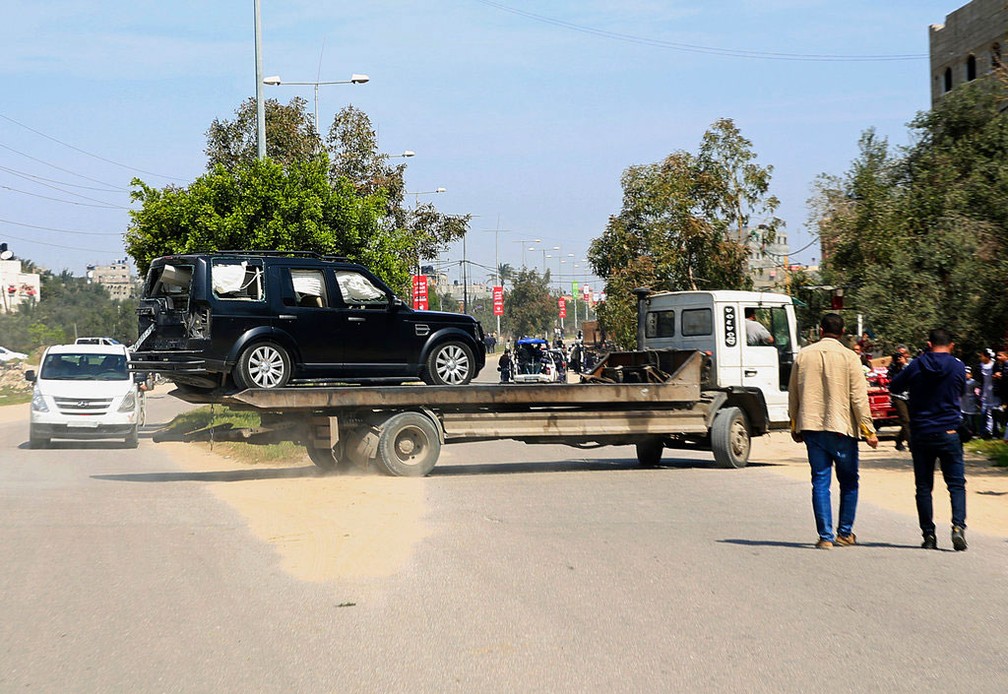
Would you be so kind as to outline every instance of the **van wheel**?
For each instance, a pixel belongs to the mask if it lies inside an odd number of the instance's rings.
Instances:
[[[423,380],[429,385],[464,385],[469,383],[474,375],[474,357],[472,349],[463,342],[453,341],[443,343],[435,347],[428,357]]]
[[[132,430],[125,438],[125,445],[129,448],[137,448],[139,444],[138,430],[135,425]]]
[[[711,446],[717,466],[724,468],[742,468],[746,466],[750,451],[750,435],[745,414],[737,407],[727,407],[716,413],[710,432]]]
[[[377,459],[385,470],[392,476],[419,477],[427,475],[433,468],[439,456],[441,445],[438,431],[427,416],[414,412],[402,412],[391,417],[382,425],[377,448]]]
[[[34,449],[42,449],[47,448],[50,444],[50,439],[36,435],[35,432],[34,426],[30,425],[29,448]]]
[[[636,443],[636,450],[638,461],[641,467],[648,468],[658,467],[661,462],[662,453],[664,446],[660,438],[653,437],[640,442]]]
[[[281,388],[287,384],[291,376],[291,360],[286,350],[274,342],[261,342],[248,347],[243,351],[236,367],[235,377],[239,387],[246,388],[266,389]]]

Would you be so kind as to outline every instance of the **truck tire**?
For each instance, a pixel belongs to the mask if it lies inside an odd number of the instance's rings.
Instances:
[[[246,348],[242,353],[235,368],[235,379],[240,388],[255,389],[268,389],[284,387],[291,378],[292,364],[290,357],[285,349],[276,343],[267,341],[256,343]]]
[[[745,414],[737,407],[727,407],[717,412],[710,430],[711,448],[718,466],[724,468],[742,468],[746,466],[750,451],[750,435]]]
[[[427,475],[433,468],[439,456],[441,444],[438,432],[434,424],[427,416],[414,412],[403,412],[390,417],[381,428],[377,446],[377,459],[388,474],[395,476],[420,477]]]
[[[455,341],[449,341],[438,345],[432,350],[427,359],[424,371],[424,381],[430,385],[467,385],[474,377],[475,361],[472,349],[465,342]]]
[[[661,463],[661,459],[664,446],[661,440],[656,437],[652,437],[637,443],[636,450],[638,461],[641,467],[648,468],[658,467]]]
[[[306,446],[307,453],[313,464],[321,470],[329,472],[336,470],[340,462],[335,456],[333,449],[330,447],[318,447],[314,446],[309,442]]]

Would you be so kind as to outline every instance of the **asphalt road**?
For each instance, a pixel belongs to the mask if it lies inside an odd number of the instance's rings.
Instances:
[[[136,451],[105,443],[57,443],[53,450],[27,450],[27,422],[0,423],[0,616],[0,691],[409,691],[577,692],[588,691],[931,691],[1004,692],[1008,683],[1008,539],[971,533],[967,553],[920,551],[915,519],[862,504],[857,522],[863,546],[817,552],[807,484],[787,479],[767,464],[736,471],[714,469],[705,456],[678,456],[668,468],[640,471],[629,447],[588,451],[505,442],[449,446],[423,488],[429,533],[401,569],[387,578],[306,583],[284,573],[273,549],[250,532],[243,517],[208,489],[229,477],[186,472],[149,439],[150,431],[182,406],[162,394],[151,398],[148,430]],[[257,483],[272,485],[285,474],[311,476],[310,468],[256,476]]]

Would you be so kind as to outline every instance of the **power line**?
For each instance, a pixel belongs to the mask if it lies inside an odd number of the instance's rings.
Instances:
[[[535,21],[575,31],[608,39],[684,52],[717,55],[728,57],[773,60],[813,62],[876,62],[922,60],[929,57],[925,54],[879,54],[875,55],[839,54],[807,54],[729,49],[712,46],[674,42],[604,30],[568,22],[529,12],[489,0],[474,0],[481,4]]]
[[[115,251],[104,251],[100,249],[76,247],[39,241],[35,239],[29,239],[10,235],[5,232],[3,238],[11,239],[27,243],[40,245],[68,250],[75,250],[96,253],[103,253],[111,255],[122,254],[122,249]]]
[[[0,118],[23,128],[44,138],[85,155],[106,163],[128,170],[158,177],[170,180],[180,181],[187,180],[180,178],[141,169],[118,162],[87,151],[58,139],[24,124],[1,113]]]
[[[35,225],[4,219],[0,219],[0,223],[4,223],[26,228],[78,235],[95,236],[121,236],[123,232],[91,232],[48,227]]]
[[[111,187],[115,187],[113,184],[86,176],[43,160],[15,149],[4,144],[0,144],[0,148],[4,149],[44,165],[80,178],[96,183]],[[128,191],[128,189],[122,188],[118,188],[119,190]]]
[[[6,185],[0,185],[0,189],[8,190],[17,193],[48,200],[74,205],[107,209],[129,209],[128,207],[97,201],[90,203],[79,202],[55,197],[47,196],[14,188]],[[88,200],[95,200],[82,196],[65,191],[61,191]]]
[[[44,182],[57,185],[53,187],[64,186],[78,188],[100,192],[107,192],[111,193],[122,192],[130,192],[129,189],[120,187],[101,187],[89,186],[51,179],[39,176],[8,167],[0,166],[0,170],[33,182]]]

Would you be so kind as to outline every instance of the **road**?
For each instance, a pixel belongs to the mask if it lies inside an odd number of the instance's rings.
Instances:
[[[967,553],[921,551],[913,516],[863,498],[858,517],[859,547],[816,552],[808,483],[769,449],[756,451],[754,464],[737,471],[714,469],[703,455],[666,454],[667,468],[637,470],[632,449],[624,447],[588,451],[505,442],[448,446],[432,476],[416,481],[363,476],[321,477],[301,460],[249,468],[186,444],[152,444],[149,432],[184,406],[159,393],[151,398],[147,430],[136,451],[107,443],[57,443],[53,450],[28,450],[25,407],[0,408],[0,536],[5,557],[0,574],[0,691],[494,691],[576,692],[589,691],[936,691],[1003,692],[1008,678],[1004,650],[1008,637],[1008,532],[970,530]],[[939,492],[935,507],[945,509],[948,497]]]

